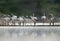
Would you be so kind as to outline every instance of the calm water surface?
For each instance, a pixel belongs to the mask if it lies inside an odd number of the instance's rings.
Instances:
[[[44,29],[44,27],[40,28],[42,27],[38,28],[40,27],[36,28],[32,27],[34,28],[0,28],[0,41],[60,41],[60,28],[59,27],[55,28],[51,28],[49,27],[50,28],[45,27]]]

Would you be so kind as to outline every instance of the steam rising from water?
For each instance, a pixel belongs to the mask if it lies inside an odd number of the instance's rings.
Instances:
[[[0,41],[60,41],[60,27],[59,29],[55,28],[56,29],[52,28],[50,29],[38,28],[31,28],[33,29],[29,28],[28,29],[26,28],[0,28]]]

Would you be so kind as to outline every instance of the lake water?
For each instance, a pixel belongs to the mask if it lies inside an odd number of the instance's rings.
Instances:
[[[34,26],[36,27],[32,26],[8,26],[10,27],[6,26],[1,26],[0,29],[0,41],[60,41],[60,30],[59,26],[54,26],[56,27],[52,26],[38,26],[40,27]],[[3,28],[2,29],[2,27],[3,27]]]

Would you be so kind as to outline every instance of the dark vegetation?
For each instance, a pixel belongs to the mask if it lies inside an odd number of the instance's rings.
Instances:
[[[42,16],[45,12],[46,15],[51,14],[53,14],[59,17],[60,17],[60,0],[0,0],[0,11],[1,13],[0,14],[6,14],[10,15],[13,14],[19,16],[28,16],[33,15],[33,12],[35,16]]]

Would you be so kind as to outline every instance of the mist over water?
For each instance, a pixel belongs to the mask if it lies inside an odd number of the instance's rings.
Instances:
[[[43,28],[0,28],[0,41],[60,41],[60,28],[51,28],[47,29]]]

